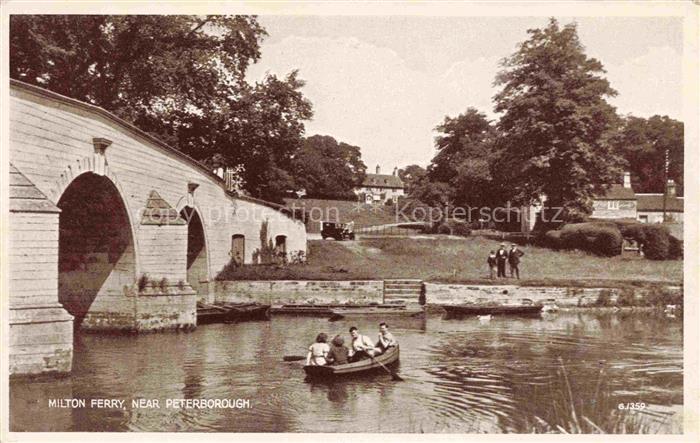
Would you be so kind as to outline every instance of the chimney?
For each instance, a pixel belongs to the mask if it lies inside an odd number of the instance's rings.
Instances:
[[[625,172],[624,175],[623,180],[623,184],[624,188],[631,188],[631,176],[629,172]]]
[[[380,174],[380,166],[379,163],[376,167],[376,174]]]
[[[666,195],[670,197],[676,197],[676,184],[674,180],[670,178],[667,182],[666,187]]]
[[[397,174],[398,169],[396,166],[393,171],[392,175],[396,176]]]

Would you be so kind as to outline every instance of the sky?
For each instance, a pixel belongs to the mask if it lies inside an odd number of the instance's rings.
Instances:
[[[263,15],[258,18],[269,34],[262,43],[260,60],[248,69],[248,81],[261,80],[266,73],[283,76],[296,68],[306,84],[301,91],[313,104],[314,118],[306,124],[306,135],[331,135],[337,140],[361,147],[363,160],[371,173],[378,163],[383,173],[414,163],[427,166],[434,154],[434,129],[446,116],[455,117],[473,106],[494,120],[492,96],[498,91],[493,82],[501,60],[515,52],[517,44],[527,39],[527,29],[545,27],[548,17],[438,17],[416,16],[279,16]],[[643,118],[658,114],[682,120],[682,67],[683,39],[681,19],[672,17],[557,17],[561,25],[575,21],[578,25],[578,34],[588,56],[599,59],[607,72],[606,77],[619,95],[608,100],[623,115],[632,114]]]

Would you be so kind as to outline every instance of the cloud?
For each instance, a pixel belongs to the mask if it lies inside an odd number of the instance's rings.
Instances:
[[[442,122],[445,115],[457,115],[471,105],[490,114],[491,82],[495,74],[497,58],[480,58],[473,61],[456,62],[440,76],[434,76],[425,71],[412,68],[393,50],[367,43],[353,37],[341,38],[290,36],[262,48],[263,59],[249,70],[248,80],[259,80],[268,72],[282,75],[297,67],[306,83],[303,92],[314,105],[315,119],[307,124],[307,134],[325,134],[361,147],[364,161],[372,168],[378,162],[386,170],[411,163],[426,164],[433,156],[433,128]]]
[[[292,35],[263,45],[261,61],[249,69],[248,80],[258,80],[267,72],[283,75],[294,69],[299,69],[301,78],[307,82],[302,92],[314,105],[314,120],[307,124],[307,135],[322,134],[362,147],[363,159],[371,170],[378,162],[385,171],[412,163],[427,164],[434,154],[434,127],[441,123],[446,115],[455,116],[473,106],[494,120],[492,97],[497,90],[492,85],[502,54],[455,61],[450,65],[438,64],[423,66],[409,63],[398,53],[390,48],[369,43],[357,37],[298,36]],[[669,46],[650,47],[646,54],[615,63],[602,59],[608,72],[607,77],[620,94],[611,100],[620,113],[632,113],[639,116],[666,114],[676,118],[681,107],[681,74],[680,55]]]
[[[645,54],[618,62],[604,61],[605,67],[608,72],[606,76],[610,82],[612,87],[618,91],[618,96],[609,101],[618,108],[618,113],[623,114],[629,113],[642,117],[648,117],[656,114],[663,115],[668,115],[673,118],[681,119],[682,101],[682,72],[681,55],[674,49],[668,46],[650,47]]]

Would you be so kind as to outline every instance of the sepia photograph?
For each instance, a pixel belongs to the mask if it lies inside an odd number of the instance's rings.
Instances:
[[[97,8],[54,12],[9,1],[4,8],[6,71],[2,94],[3,270],[3,435],[13,442],[33,433],[128,433],[136,438],[162,433],[220,433],[359,434],[559,434],[651,434],[672,437],[697,436],[697,422],[689,427],[689,378],[698,360],[683,355],[689,345],[697,355],[697,300],[686,306],[684,256],[693,261],[697,228],[685,198],[699,184],[693,166],[698,154],[697,3],[665,4],[667,13],[607,13],[603,7],[581,14],[561,1],[528,14],[525,1],[478,15],[466,4],[411,10],[408,2],[380,12],[367,5],[337,13],[328,5],[252,9],[190,10],[141,6],[121,13]]]

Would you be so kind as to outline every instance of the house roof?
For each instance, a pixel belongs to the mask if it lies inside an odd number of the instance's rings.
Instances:
[[[398,176],[389,174],[367,174],[361,186],[368,187],[374,187],[397,188],[404,189],[404,184]]]
[[[597,200],[636,200],[637,198],[634,192],[631,188],[627,188],[620,184],[612,184],[608,190],[602,195],[598,195],[594,198]]]
[[[662,212],[664,207],[664,198],[663,194],[636,194],[638,204],[636,209],[640,212]],[[684,212],[684,199],[681,197],[677,197],[667,196],[666,201],[666,211],[671,212]]]
[[[60,209],[54,204],[25,176],[13,165],[10,162],[9,173],[9,212],[30,212],[53,213],[60,213]]]

